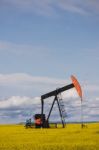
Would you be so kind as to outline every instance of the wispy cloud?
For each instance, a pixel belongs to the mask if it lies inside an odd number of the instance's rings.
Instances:
[[[46,54],[50,51],[46,46],[40,45],[39,46],[35,45],[22,44],[18,44],[17,42],[17,44],[12,42],[6,41],[4,41],[0,40],[0,53],[17,54],[15,55],[31,55],[29,56],[34,55],[38,55],[38,57],[40,52],[40,55],[48,55]]]
[[[22,73],[16,73],[12,74],[0,74],[0,85],[16,85],[20,84],[20,85],[24,84],[28,84],[32,85],[31,84],[33,85],[34,83],[39,84],[37,83],[42,84],[44,85],[45,84],[59,85],[66,84],[66,80],[52,78],[46,77],[36,77],[28,74]]]
[[[40,89],[42,86],[43,91],[45,87],[45,93],[46,92],[47,92],[46,90],[50,90],[55,88],[59,88],[60,87],[71,83],[73,81],[69,80],[71,81],[68,80],[55,78],[46,77],[38,76],[34,76],[29,74],[23,73],[14,73],[12,74],[0,74],[0,86],[11,87],[11,86],[13,87],[17,87],[18,85],[18,89],[20,87],[27,87],[27,89],[31,87],[32,89],[32,87],[35,88],[35,86],[38,87],[38,91],[40,86]],[[83,90],[89,92],[93,92],[91,91],[95,92],[99,91],[99,86],[98,84],[84,83],[83,81],[82,86]],[[70,95],[72,95],[74,93],[75,96],[75,92],[71,90],[72,91],[68,92],[67,95],[68,95],[69,92],[69,96]]]
[[[89,92],[94,91],[92,92],[96,91],[99,92],[99,85],[91,84],[93,85],[86,85],[85,89],[87,90],[85,91],[91,91]]]
[[[80,2],[75,0],[76,1],[70,0],[72,1],[66,0],[59,0],[58,6],[61,10],[68,11],[74,13],[82,14],[83,15],[88,13],[83,7],[83,5],[81,5],[81,0]]]
[[[5,97],[3,96],[4,94],[6,98],[7,97],[13,95],[28,96],[32,96],[36,95],[39,96],[39,95],[44,93],[62,86],[62,85],[66,85],[68,82],[65,80],[60,79],[56,78],[45,77],[33,76],[28,74],[22,73],[15,73],[13,74],[0,74],[0,88],[2,92],[1,93],[3,94],[0,94],[1,97]]]
[[[27,0],[29,1],[25,0],[13,0],[15,1],[11,0],[7,1],[8,0],[1,0],[0,3],[0,7],[6,6],[4,7],[10,7],[14,8],[19,9],[22,11],[34,12],[41,15],[50,15],[58,11],[56,10],[59,9],[61,11],[65,11],[72,12],[80,14],[95,13],[99,13],[99,1],[97,0],[80,0],[82,1],[74,0],[56,0],[58,1],[54,0]]]

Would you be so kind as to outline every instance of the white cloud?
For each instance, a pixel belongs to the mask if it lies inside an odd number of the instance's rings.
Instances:
[[[59,0],[58,7],[59,5],[59,8],[65,11],[67,11],[76,13],[81,14],[85,14],[88,12],[84,9],[83,8],[80,4],[81,2],[82,1],[78,2],[80,1],[68,0]]]
[[[42,95],[43,94],[52,90],[56,90],[55,89],[68,84],[69,83],[65,80],[55,78],[34,76],[28,74],[22,73],[15,73],[13,74],[0,74],[0,92],[1,90],[0,96],[2,99],[5,95],[5,97],[10,97],[14,95],[15,96],[29,96],[33,97]]]
[[[0,87],[1,85],[0,89],[2,90],[2,87],[6,89],[4,90],[8,90],[5,88],[11,89],[9,88],[13,87],[13,89],[17,87],[18,88],[22,90],[20,92],[26,88],[25,93],[27,89],[27,91],[26,95],[29,92],[30,88],[35,91],[36,90],[40,91],[40,93],[45,93],[55,89],[66,85],[71,84],[71,79],[70,81],[56,78],[45,77],[33,76],[29,74],[23,73],[14,73],[12,74],[0,74]],[[83,93],[85,93],[98,92],[99,90],[99,86],[94,84],[86,83],[85,84],[83,83],[82,87]],[[67,98],[71,96],[76,98],[78,96],[77,93],[75,89],[72,89],[67,92],[67,91],[62,94],[64,98]],[[13,93],[12,94],[13,96]]]
[[[86,91],[91,91],[89,92],[94,91],[92,92],[96,91],[94,92],[98,91],[99,93],[99,85],[91,84],[93,85],[88,84],[90,85],[86,85],[86,87],[84,86]]]
[[[27,97],[23,96],[25,97],[15,96],[13,96],[7,99],[3,100],[0,101],[0,109],[14,108],[16,107],[19,108],[17,107],[21,108],[20,107],[22,108],[37,104],[40,104],[40,98],[38,97],[33,98]]]
[[[87,0],[86,3],[89,7],[90,10],[90,6],[91,7],[93,11],[98,11],[99,13],[99,1],[97,0]]]
[[[85,14],[90,12],[91,13],[95,12],[99,13],[99,1],[97,0],[80,0],[82,1],[74,0],[56,0],[58,1],[54,0],[13,0],[15,1],[11,0],[7,1],[8,0],[1,0],[0,4],[1,8],[2,6],[9,7],[9,6],[13,8],[13,7],[19,10],[20,9],[22,11],[34,12],[41,15],[51,15],[53,13],[57,12],[57,7],[60,11],[61,10],[77,13],[81,14]]]
[[[46,84],[59,85],[66,84],[66,80],[52,78],[46,77],[38,77],[23,73],[16,73],[12,74],[0,74],[0,85],[17,85],[21,84],[20,85],[24,84],[25,86],[25,84],[28,85],[30,84],[30,86],[36,83],[37,84],[42,84],[42,85]]]
[[[35,56],[36,54],[39,58],[39,54],[41,56],[47,55],[50,50],[45,46],[39,45],[40,46],[34,45],[30,45],[14,43],[8,41],[4,41],[0,40],[0,53],[4,53],[5,52],[9,54],[25,55],[31,55],[29,56],[34,55]]]
[[[37,85],[38,89],[39,92],[39,88],[43,88],[43,91],[48,92],[52,91],[50,90],[54,90],[58,87],[56,86],[61,87],[67,85],[66,80],[50,78],[46,77],[37,77],[31,76],[33,75],[18,73],[20,74],[0,74],[0,86],[6,87],[10,88],[12,86],[13,88],[17,86],[19,87],[17,88],[22,87],[22,89],[25,85],[27,88],[27,93],[30,88],[28,87],[34,87],[34,89],[37,84],[38,86]],[[0,102],[0,108],[6,108],[22,106],[26,105],[26,106],[37,103],[40,98],[37,97],[35,98],[32,97],[32,98],[26,96],[20,97],[22,96],[13,96],[9,98],[8,99],[2,100]],[[76,98],[78,97],[77,93],[75,89],[67,91],[62,93],[62,97],[65,99],[66,98]],[[46,90],[49,89],[48,91]],[[11,94],[13,95],[13,93]]]
[[[15,122],[15,118],[17,123],[18,122],[24,121],[27,119],[25,118],[33,117],[34,114],[42,112],[41,111],[41,105],[40,98],[38,97],[33,98],[27,97],[13,96],[9,98],[4,100],[0,101],[0,114],[1,120],[0,118],[0,123],[2,123],[2,121],[6,121],[6,123]],[[80,104],[79,98],[73,97],[70,94],[70,99],[69,97],[63,100],[67,114],[67,118],[66,121],[81,121],[81,102]],[[92,103],[92,100],[84,102],[83,109],[83,117],[84,121],[94,121],[98,120],[99,110],[99,101],[97,101],[98,98]],[[60,119],[59,116],[59,109],[58,111],[57,106],[56,104],[52,113],[51,118],[50,120],[57,121],[61,120]],[[48,112],[51,106],[53,100],[51,98],[50,101],[48,100],[45,101],[45,114],[48,114]],[[94,104],[94,108],[93,105],[91,104]],[[3,118],[4,120],[1,119]]]
[[[37,113],[41,111],[41,106],[40,97],[34,97],[28,94],[30,90],[30,86],[32,94],[37,90],[39,94],[35,96],[40,96],[41,93],[51,92],[49,91],[54,90],[58,87],[62,87],[63,86],[71,83],[71,81],[67,82],[66,80],[50,78],[48,77],[35,77],[31,75],[22,73],[17,73],[15,74],[0,74],[0,91],[4,90],[4,96],[2,92],[1,93],[4,98],[0,99],[0,114],[1,118],[5,117],[4,118],[5,121],[9,123],[11,118],[12,122],[16,120],[12,118],[16,118],[17,121],[23,119],[23,121],[30,115]],[[78,119],[79,122],[80,120],[80,110],[81,102],[75,89],[72,89],[68,91],[62,93],[62,97],[65,105],[68,117],[67,120],[69,121],[73,121]],[[99,107],[99,96],[94,97],[88,96],[91,98],[87,99],[84,99],[83,101],[84,115],[84,119],[87,120],[98,120],[97,114],[99,114],[99,112],[97,108]],[[89,94],[93,91],[98,91],[98,86],[92,85],[90,84],[83,87],[84,93],[85,91],[89,92]],[[17,95],[11,96],[8,98],[4,97],[6,92],[7,90],[9,94],[9,89],[11,88],[11,95],[13,95],[13,93],[12,88],[15,89],[13,88],[18,87],[19,91],[19,92]],[[45,113],[48,113],[48,109],[50,109],[53,100],[53,96],[52,98],[46,100],[45,103]],[[56,109],[54,109],[54,113],[52,116],[52,118],[58,115]],[[27,87],[25,91],[24,90],[24,86]],[[21,96],[21,92],[23,92],[23,96]],[[0,118],[0,122],[2,122],[2,119],[1,120]],[[9,118],[10,116],[10,119],[7,119]]]
[[[77,92],[73,87],[73,89],[63,92],[62,95],[63,99],[70,98],[78,98],[78,96]]]
[[[45,15],[50,15],[51,11],[52,13],[53,8],[51,6],[53,3],[53,1],[49,0],[41,0],[43,1],[37,0],[27,0],[29,1],[25,0],[16,0],[12,1],[14,0],[9,0],[9,3],[7,0],[3,0],[1,4],[3,6],[7,7],[12,6],[22,11],[30,12],[34,12],[38,14]]]
[[[40,104],[41,103],[40,98],[41,97],[33,97],[35,98],[31,97],[27,97],[25,96],[23,97],[17,96],[13,96],[7,99],[0,100],[0,109],[14,108],[18,107],[16,108],[20,107],[18,108],[30,107],[36,104]],[[64,92],[64,94],[62,94],[62,98],[65,99],[67,99],[67,101],[64,102],[67,102],[69,98],[70,100],[72,98],[73,99],[78,98],[78,95],[74,92],[76,91],[71,91],[73,92],[68,92],[68,95],[67,92]],[[53,96],[51,100],[51,97],[49,101],[48,98],[45,103],[47,103],[47,104],[52,102]],[[75,105],[77,104],[77,100],[76,102],[74,101],[72,102],[76,104]]]

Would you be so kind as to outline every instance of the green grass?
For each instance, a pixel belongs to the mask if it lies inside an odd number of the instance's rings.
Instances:
[[[64,129],[61,128],[57,129],[25,129],[24,126],[20,125],[1,125],[0,128],[0,150],[99,150],[99,124],[88,124],[88,128],[81,129],[81,126],[78,124],[68,124],[66,128]]]

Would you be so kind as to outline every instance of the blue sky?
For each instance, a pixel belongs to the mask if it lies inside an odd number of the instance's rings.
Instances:
[[[99,71],[98,67],[99,61],[99,18],[99,4],[98,0],[80,0],[82,1],[74,0],[34,0],[14,0],[16,1],[8,0],[1,0],[0,3],[0,92],[0,117],[1,115],[0,123],[5,123],[14,122],[26,119],[27,115],[23,106],[25,103],[27,111],[30,110],[30,106],[32,105],[31,110],[36,110],[33,113],[39,110],[40,104],[38,101],[40,95],[51,90],[62,86],[71,82],[70,75],[73,74],[77,76],[82,86],[83,90],[86,108],[85,115],[85,119],[90,120],[99,120],[98,116],[99,112],[96,108],[91,109],[88,108],[88,106],[93,107],[99,106]],[[65,103],[70,101],[71,106],[74,99],[74,107],[79,100],[75,94],[75,90],[66,94],[70,96],[64,97]],[[75,108],[72,114],[67,116],[69,121],[77,120],[79,111]],[[36,109],[34,108],[37,101]],[[68,115],[70,112],[68,109]],[[77,113],[73,115],[75,111]],[[57,113],[55,110],[55,115]],[[15,114],[14,116],[11,114]]]

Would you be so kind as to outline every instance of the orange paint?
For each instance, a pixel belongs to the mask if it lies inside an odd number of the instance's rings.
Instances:
[[[72,81],[72,84],[73,82],[75,89],[76,87],[77,92],[81,99],[82,101],[82,90],[80,85],[77,79],[72,75],[71,77]]]

